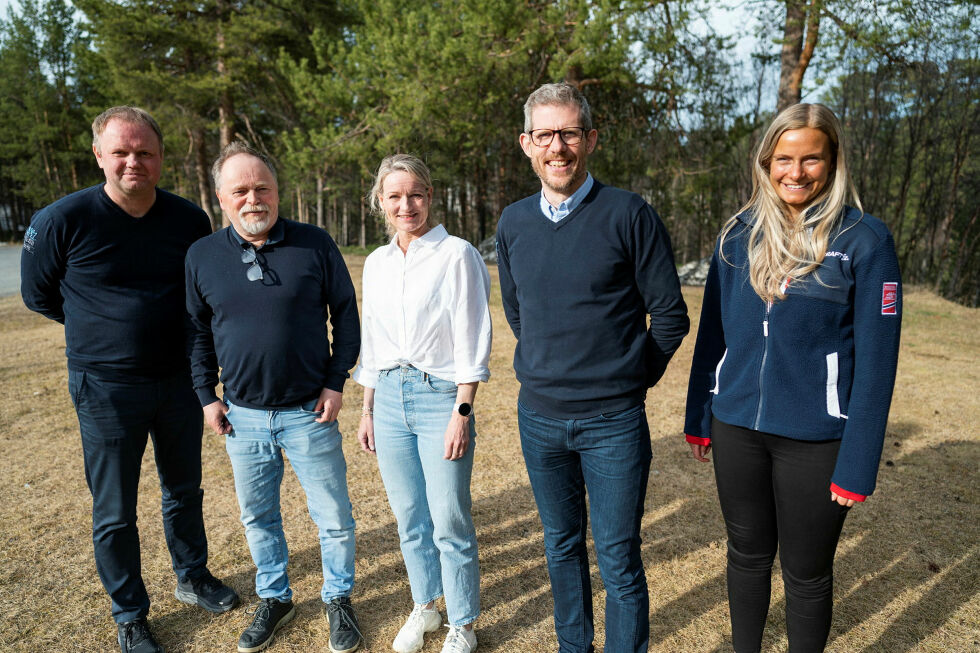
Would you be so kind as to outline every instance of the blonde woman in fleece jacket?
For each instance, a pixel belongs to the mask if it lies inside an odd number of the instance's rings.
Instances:
[[[786,618],[790,653],[823,651],[832,619],[833,559],[847,511],[873,492],[896,372],[902,307],[899,270],[892,235],[881,221],[864,212],[848,174],[841,125],[831,110],[820,104],[798,104],[781,112],[767,130],[754,159],[752,199],[721,230],[707,281],[689,385],[684,433],[696,460],[707,462],[711,450],[728,538],[727,579],[734,648],[737,653],[759,652],[769,605],[772,562],[779,551],[786,596]]]

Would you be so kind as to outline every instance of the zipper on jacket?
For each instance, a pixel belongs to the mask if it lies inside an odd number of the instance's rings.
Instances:
[[[764,371],[768,352],[769,319],[772,306],[772,301],[766,301],[766,307],[765,318],[763,322],[764,350],[759,372],[759,398],[754,426],[752,430],[759,430],[763,401],[764,397],[763,386]]]

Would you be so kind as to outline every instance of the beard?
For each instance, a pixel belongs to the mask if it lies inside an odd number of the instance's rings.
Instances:
[[[258,235],[264,233],[272,222],[271,210],[269,206],[263,203],[243,206],[238,215],[240,224],[243,230],[252,235]],[[256,211],[266,211],[265,215],[260,218],[252,218],[251,213]]]
[[[539,178],[543,185],[552,191],[564,195],[571,194],[586,177],[586,170],[581,158],[570,159],[571,174],[563,177],[557,177],[549,169],[548,165],[537,158],[532,158],[531,161],[533,170]]]

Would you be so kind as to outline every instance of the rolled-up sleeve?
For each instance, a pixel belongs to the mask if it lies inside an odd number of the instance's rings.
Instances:
[[[375,341],[377,328],[375,323],[379,316],[375,314],[373,303],[373,293],[379,291],[374,284],[376,269],[375,259],[369,257],[365,262],[362,274],[362,296],[360,357],[358,363],[352,373],[353,380],[366,388],[376,388],[379,370],[377,364],[377,346]]]
[[[492,342],[492,327],[489,309],[490,279],[486,266],[475,248],[467,245],[456,265],[456,304],[453,316],[453,333],[455,380],[457,384],[488,380],[491,375],[488,366]]]

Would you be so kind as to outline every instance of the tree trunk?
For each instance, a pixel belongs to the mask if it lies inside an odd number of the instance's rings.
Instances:
[[[349,243],[349,204],[345,201],[342,208],[342,215],[340,231],[341,245],[347,246]]]
[[[323,230],[325,228],[324,219],[324,204],[323,200],[324,186],[323,176],[318,176],[316,180],[316,225]]]
[[[210,219],[214,230],[230,224],[226,216],[222,216],[221,220],[217,219],[212,208],[211,199],[213,195],[210,181],[205,133],[203,127],[195,127],[190,130],[189,136],[192,143],[195,160],[195,171],[198,183],[199,203]]]
[[[783,40],[780,58],[781,65],[777,104],[777,112],[786,108],[800,102],[803,78],[811,59],[817,43],[820,15],[823,0],[786,0],[786,17],[784,25]]]
[[[234,107],[225,58],[226,52],[226,44],[224,30],[224,26],[229,9],[228,0],[218,0],[217,5],[219,16],[216,38],[218,55],[217,60],[217,71],[219,79],[224,83],[219,98],[219,122],[220,144],[221,150],[234,140]]]
[[[358,242],[359,247],[366,248],[367,244],[366,231],[367,215],[365,201],[361,198],[359,202],[360,208],[360,226]],[[361,197],[363,197],[363,187],[362,189]]]

